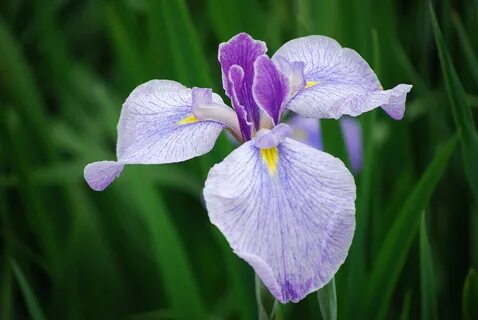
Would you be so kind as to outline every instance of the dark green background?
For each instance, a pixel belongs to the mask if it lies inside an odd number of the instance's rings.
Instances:
[[[433,2],[441,30],[434,23],[428,1],[372,0],[307,1],[143,0],[94,1],[52,0],[19,1],[3,0],[0,6],[0,319],[255,319],[257,314],[253,271],[233,254],[222,236],[209,222],[200,194],[209,168],[233,150],[228,140],[222,136],[210,154],[181,164],[127,167],[120,178],[102,194],[90,190],[82,178],[85,163],[114,157],[117,124],[122,102],[136,86],[150,79],[174,79],[188,86],[211,87],[223,96],[217,53],[218,44],[243,30],[268,43],[270,55],[286,40],[302,35],[317,34],[333,36],[343,45],[356,49],[373,67],[386,89],[403,82],[415,85],[408,98],[406,117],[397,123],[378,109],[360,117],[364,132],[364,170],[357,176],[357,231],[348,259],[336,276],[339,319],[473,319],[478,303],[478,279],[471,269],[478,267],[478,142],[475,122],[478,104],[478,0]],[[298,303],[279,307],[277,319],[320,319],[316,293]],[[337,121],[322,121],[326,149],[346,161]]]

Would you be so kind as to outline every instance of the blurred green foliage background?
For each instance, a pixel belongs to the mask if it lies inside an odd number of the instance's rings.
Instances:
[[[116,126],[123,100],[138,85],[150,79],[174,79],[188,86],[211,87],[223,96],[217,53],[218,44],[243,30],[268,43],[270,55],[289,38],[316,33],[335,37],[342,45],[356,49],[374,68],[386,89],[399,83],[413,83],[404,120],[395,122],[378,109],[361,117],[365,150],[364,169],[355,177],[358,189],[356,236],[347,260],[336,276],[338,319],[478,319],[478,277],[475,271],[478,266],[478,142],[475,123],[478,104],[478,0],[434,1],[435,21],[428,0],[398,0],[240,0],[135,0],[101,1],[88,0],[0,1],[0,319],[255,319],[257,314],[253,269],[234,255],[221,234],[210,224],[202,202],[202,187],[209,168],[224,158],[233,148],[225,137],[221,137],[212,153],[185,163],[159,166],[130,166],[110,188],[100,194],[89,189],[83,179],[83,166],[90,161],[115,158]],[[312,294],[299,303],[280,306],[276,319],[321,319],[316,294]],[[325,149],[347,161],[337,121],[322,121]]]

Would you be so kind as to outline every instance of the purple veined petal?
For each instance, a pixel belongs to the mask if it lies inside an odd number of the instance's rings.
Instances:
[[[167,80],[152,80],[136,88],[127,99],[123,106],[118,126],[118,134],[117,155],[119,160],[124,163],[154,164],[180,162],[210,152],[224,124],[212,121],[200,121],[193,115],[192,106],[192,90],[176,82]],[[219,104],[223,104],[222,100],[217,94],[212,94],[212,102]]]
[[[274,125],[278,124],[286,101],[289,94],[289,89],[288,80],[277,68],[267,55],[262,55],[257,58],[254,63],[255,75],[252,90],[254,99],[257,104],[273,121]]]
[[[291,137],[296,140],[303,143],[323,151],[323,146],[321,129],[319,120],[311,118],[306,118],[295,114],[289,119],[288,123],[293,130]]]
[[[289,88],[289,92],[288,101],[292,98],[301,90],[306,86],[306,83],[303,72],[304,70],[304,62],[300,62],[296,61],[290,62],[280,56],[276,56],[273,62],[277,65],[278,69],[285,75],[288,81]]]
[[[231,38],[228,42],[219,44],[218,59],[221,65],[222,72],[223,86],[226,93],[231,100],[235,110],[236,108],[235,101],[244,107],[247,114],[247,119],[252,122],[256,129],[259,129],[260,121],[260,112],[252,96],[252,87],[254,75],[254,62],[256,58],[266,53],[267,49],[266,44],[262,41],[254,40],[251,36],[246,33],[241,33]],[[241,86],[243,90],[233,92],[233,86],[230,80],[230,68],[235,65],[241,67],[243,72],[242,82]]]
[[[356,191],[353,177],[341,161],[335,157],[291,139],[287,139],[278,146],[270,149],[258,149],[252,141],[243,144],[221,162],[213,167],[209,173],[204,191],[206,205],[211,222],[223,233],[235,253],[250,264],[273,295],[281,302],[297,302],[310,293],[322,287],[332,278],[346,258],[355,231],[355,203]]]
[[[192,90],[174,81],[164,80],[152,80],[135,88],[123,105],[118,125],[117,162],[98,162],[88,165],[85,169],[85,177],[90,186],[94,189],[102,190],[118,176],[124,164],[157,164],[179,162],[207,153],[212,149],[224,125],[214,121],[202,121],[193,114],[192,107],[194,102],[192,98]],[[222,99],[217,95],[211,93],[213,104],[223,104]]]
[[[245,106],[239,102],[237,92],[242,92],[244,83],[244,73],[243,68],[237,65],[233,65],[229,70],[228,78],[231,85],[231,102],[234,107],[236,113],[240,128],[242,136],[243,141],[247,141],[251,139],[253,123],[249,121],[247,112]]]
[[[338,42],[325,36],[310,36],[291,40],[282,46],[273,56],[273,61],[280,60],[285,60],[291,63],[298,62],[304,62],[304,76],[306,83],[305,87],[297,93],[287,106],[290,110],[294,111],[303,116],[315,118],[339,118],[343,115],[355,116],[381,106],[393,119],[401,119],[404,113],[406,96],[411,89],[411,85],[401,84],[389,90],[383,90],[377,77],[365,60],[354,50],[347,48],[342,48]]]
[[[363,154],[362,149],[362,132],[360,124],[356,119],[349,117],[344,117],[340,119],[340,124],[342,133],[347,151],[350,161],[352,171],[356,173],[360,171],[362,167]]]

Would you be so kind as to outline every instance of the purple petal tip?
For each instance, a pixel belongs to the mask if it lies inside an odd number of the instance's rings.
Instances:
[[[405,109],[405,104],[408,92],[412,89],[412,85],[400,84],[395,87],[389,90],[390,94],[390,100],[388,104],[382,105],[382,109],[394,120],[400,120],[404,117]]]
[[[88,164],[84,170],[84,177],[90,188],[96,191],[102,191],[111,184],[111,182],[117,178],[121,173],[123,169],[124,165],[118,163],[114,161],[101,161]]]

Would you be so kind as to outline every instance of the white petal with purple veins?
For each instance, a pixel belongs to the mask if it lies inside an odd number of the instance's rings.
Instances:
[[[118,136],[117,155],[119,160],[124,163],[158,164],[184,161],[208,152],[213,148],[215,142],[223,127],[220,123],[209,121],[196,121],[192,116],[192,90],[176,82],[167,80],[153,80],[137,87],[129,96],[123,106],[118,127]],[[222,98],[213,93],[213,102],[223,104]]]
[[[355,227],[355,202],[356,192],[353,177],[340,160],[330,155],[291,139],[287,139],[277,147],[269,149],[259,149],[254,146],[254,141],[247,142],[234,151],[223,161],[212,168],[205,185],[204,195],[210,219],[225,236],[234,251],[251,265],[271,292],[280,302],[299,301],[309,293],[318,289],[327,283],[345,260],[352,240]]]
[[[304,63],[303,75],[306,83],[305,87],[296,94],[289,103],[287,107],[303,116],[317,118],[339,118],[343,115],[355,116],[381,106],[393,119],[401,119],[404,113],[406,96],[411,89],[410,85],[401,84],[389,90],[383,90],[377,77],[365,60],[354,50],[347,48],[342,48],[338,42],[325,36],[309,36],[292,40],[283,45],[274,55],[272,59],[284,64],[283,60],[293,63],[300,62]]]
[[[85,169],[85,178],[91,187],[96,190],[104,190],[119,174],[120,170],[115,174],[115,169],[127,164],[157,164],[179,162],[207,153],[212,149],[224,125],[215,121],[202,121],[195,116],[192,107],[193,103],[192,90],[175,81],[165,80],[152,80],[137,87],[129,96],[123,105],[118,125],[117,162],[106,161],[88,165]],[[197,96],[200,100],[196,104],[202,105],[206,101],[210,101],[217,107],[224,104],[220,97],[209,90],[195,89],[201,90]]]

